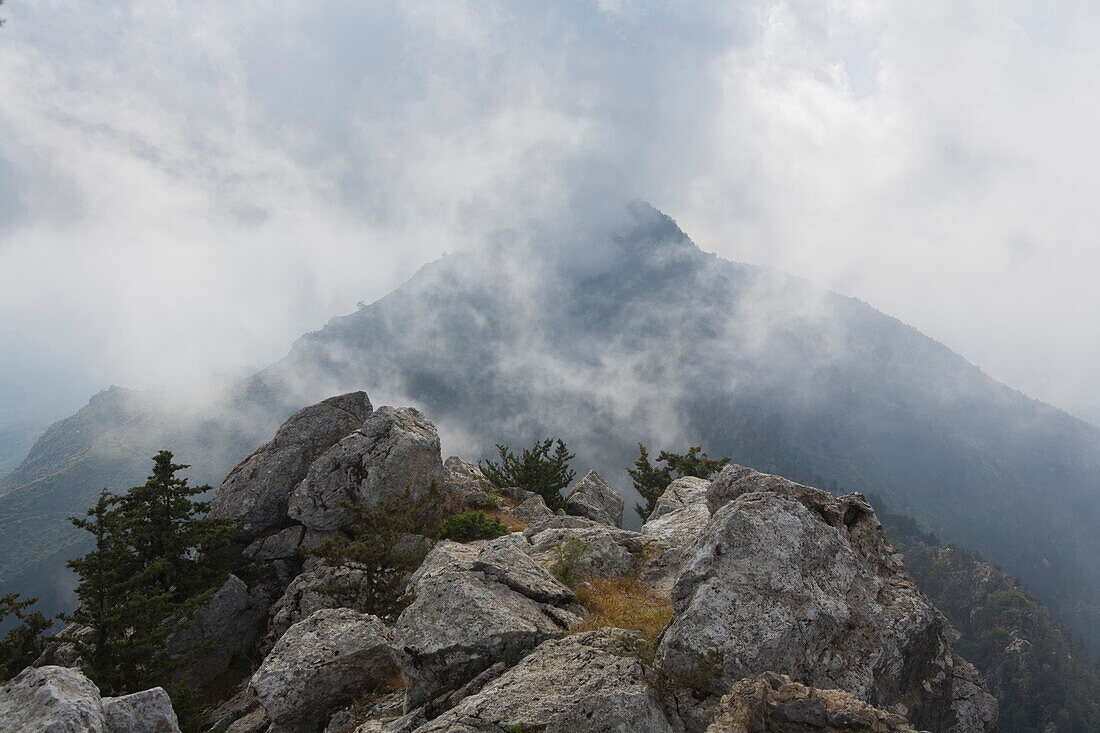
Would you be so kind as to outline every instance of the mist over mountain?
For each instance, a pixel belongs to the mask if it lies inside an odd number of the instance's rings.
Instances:
[[[192,482],[217,482],[295,409],[337,393],[364,389],[375,404],[411,404],[423,409],[440,428],[445,452],[475,458],[490,455],[497,441],[518,447],[550,434],[564,439],[577,454],[577,469],[596,468],[634,503],[625,471],[637,454],[637,443],[676,451],[700,443],[709,454],[827,488],[873,492],[947,540],[973,548],[1016,575],[1094,650],[1099,646],[1100,544],[1095,528],[1100,520],[1100,430],[996,382],[950,350],[874,308],[776,271],[723,260],[700,251],[672,220],[645,204],[635,202],[622,216],[548,229],[506,232],[480,249],[430,262],[398,290],[299,339],[286,357],[242,383],[195,398],[109,390],[44,434],[18,469],[0,482],[0,573],[7,589],[45,596],[49,604],[66,605],[64,560],[81,551],[77,536],[64,519],[91,505],[103,486],[121,490],[142,480],[151,453],[166,446],[192,467]]]

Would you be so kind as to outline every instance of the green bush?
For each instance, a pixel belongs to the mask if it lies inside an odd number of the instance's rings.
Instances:
[[[575,472],[569,468],[569,461],[576,456],[568,452],[564,441],[557,439],[548,438],[529,449],[524,449],[521,456],[517,457],[505,445],[496,445],[500,458],[499,463],[488,460],[479,463],[479,467],[487,479],[496,487],[518,487],[539,494],[550,509],[563,508],[566,502],[560,492],[574,480]],[[553,455],[549,452],[555,447]]]
[[[569,584],[578,582],[581,578],[581,572],[584,555],[589,550],[589,545],[575,537],[569,537],[568,539],[555,543],[553,548],[557,556],[556,562],[549,568],[552,574],[562,583]]]
[[[483,539],[493,539],[508,534],[509,531],[505,525],[494,519],[488,518],[483,511],[469,511],[446,517],[442,525],[432,534],[437,539],[448,539],[461,542]]]

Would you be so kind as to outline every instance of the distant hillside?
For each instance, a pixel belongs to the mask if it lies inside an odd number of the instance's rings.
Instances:
[[[617,232],[527,232],[431,263],[393,293],[300,339],[286,357],[211,404],[205,424],[197,416],[167,420],[173,409],[121,401],[130,412],[112,417],[101,444],[74,465],[63,451],[45,459],[45,437],[24,464],[59,467],[37,478],[51,488],[36,489],[23,479],[11,496],[0,496],[0,572],[16,590],[12,562],[26,569],[57,543],[40,544],[46,529],[23,533],[17,547],[7,540],[9,529],[40,505],[38,494],[87,506],[108,476],[120,488],[141,480],[156,437],[187,462],[201,464],[200,478],[212,481],[269,434],[292,409],[340,392],[365,389],[374,404],[407,403],[423,408],[451,441],[444,449],[477,458],[499,441],[528,442],[545,435],[562,436],[577,453],[577,468],[596,468],[623,491],[629,486],[625,473],[642,441],[652,448],[682,449],[701,442],[707,452],[810,483],[878,493],[899,511],[914,516],[945,539],[972,547],[1016,574],[1094,649],[1100,648],[1100,465],[1100,430],[999,384],[940,344],[855,299],[844,298],[782,273],[726,261],[700,251],[672,221],[645,204],[635,204]]]
[[[922,531],[912,519],[887,512],[878,499],[872,499],[890,541],[904,553],[907,569],[923,592],[945,613],[962,636],[954,645],[958,652],[978,667],[999,706],[998,729],[1002,733],[1040,733],[1046,730],[1091,732],[1100,718],[1100,668],[1091,663],[1086,651],[1063,626],[1054,621],[1038,599],[1019,586],[1019,580],[984,561],[981,556],[957,545],[943,546],[936,537]]]

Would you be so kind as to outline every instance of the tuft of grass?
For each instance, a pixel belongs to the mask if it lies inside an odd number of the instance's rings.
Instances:
[[[589,611],[591,615],[574,631],[589,631],[607,627],[639,630],[649,639],[654,639],[669,621],[673,612],[671,598],[654,594],[636,576],[619,576],[615,577],[591,577],[574,587],[578,602]]]

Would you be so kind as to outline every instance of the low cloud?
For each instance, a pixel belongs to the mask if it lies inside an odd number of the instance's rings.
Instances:
[[[329,2],[280,2],[256,10],[223,3],[156,0],[112,4],[47,0],[4,5],[8,21],[0,37],[0,326],[0,349],[32,341],[68,356],[88,385],[175,386],[211,375],[238,376],[280,357],[297,335],[382,296],[432,258],[532,227],[570,220],[573,232],[608,230],[609,204],[643,197],[671,215],[702,247],[725,257],[779,267],[865,301],[920,328],[1014,386],[1062,404],[1100,403],[1100,391],[1088,377],[1100,366],[1100,334],[1088,326],[1098,302],[1091,281],[1097,267],[1094,147],[1100,103],[1085,92],[1097,83],[1099,10],[1089,4],[1046,5],[1000,2],[889,4],[595,2],[566,8],[503,2],[402,3],[388,9]]]

